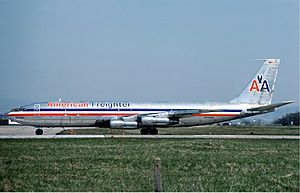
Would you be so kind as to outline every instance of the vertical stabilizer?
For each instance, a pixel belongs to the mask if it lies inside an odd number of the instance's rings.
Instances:
[[[244,90],[237,97],[230,101],[232,103],[239,103],[260,104],[262,105],[271,104],[273,94],[277,75],[278,70],[280,61],[280,59],[265,59],[263,64],[256,74],[249,82]]]

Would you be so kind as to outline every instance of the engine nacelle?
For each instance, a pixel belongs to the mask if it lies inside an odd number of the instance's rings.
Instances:
[[[120,120],[111,120],[110,123],[110,128],[121,129],[134,129],[138,128],[138,123],[133,121],[131,122],[127,122]]]
[[[170,122],[169,118],[165,118],[151,117],[142,117],[141,120],[141,125],[144,126],[162,126],[169,125],[170,123]]]

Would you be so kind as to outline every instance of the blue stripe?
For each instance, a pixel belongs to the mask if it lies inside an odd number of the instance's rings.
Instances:
[[[75,111],[177,111],[194,110],[198,110],[196,109],[137,109],[139,108],[134,109],[130,108],[122,109],[123,108],[117,109],[101,109],[97,108],[93,109],[82,108],[72,109],[65,109],[59,108],[55,109],[51,108],[43,108],[45,109],[40,109],[40,111]],[[243,110],[238,110],[224,109],[220,109],[216,111],[219,112],[240,112]],[[26,109],[23,111],[34,111],[34,109]]]

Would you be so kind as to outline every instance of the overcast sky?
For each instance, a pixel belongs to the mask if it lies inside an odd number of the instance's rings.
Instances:
[[[149,0],[104,0],[92,1],[58,0],[22,1],[0,0],[0,79],[1,83],[0,96],[0,112],[7,110],[8,106],[18,106],[22,102],[29,102],[55,100],[106,100],[147,101],[200,102],[213,101],[226,102],[238,94],[261,65],[261,61],[250,61],[256,58],[280,58],[281,62],[273,101],[294,100],[299,106],[299,5],[298,0]]]

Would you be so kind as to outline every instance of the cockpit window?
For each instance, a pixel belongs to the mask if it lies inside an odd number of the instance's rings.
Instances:
[[[12,112],[18,112],[22,110],[19,108],[15,108],[10,111]]]
[[[15,108],[11,110],[11,112],[15,112],[24,111],[27,109],[23,107],[19,107],[21,108]]]

